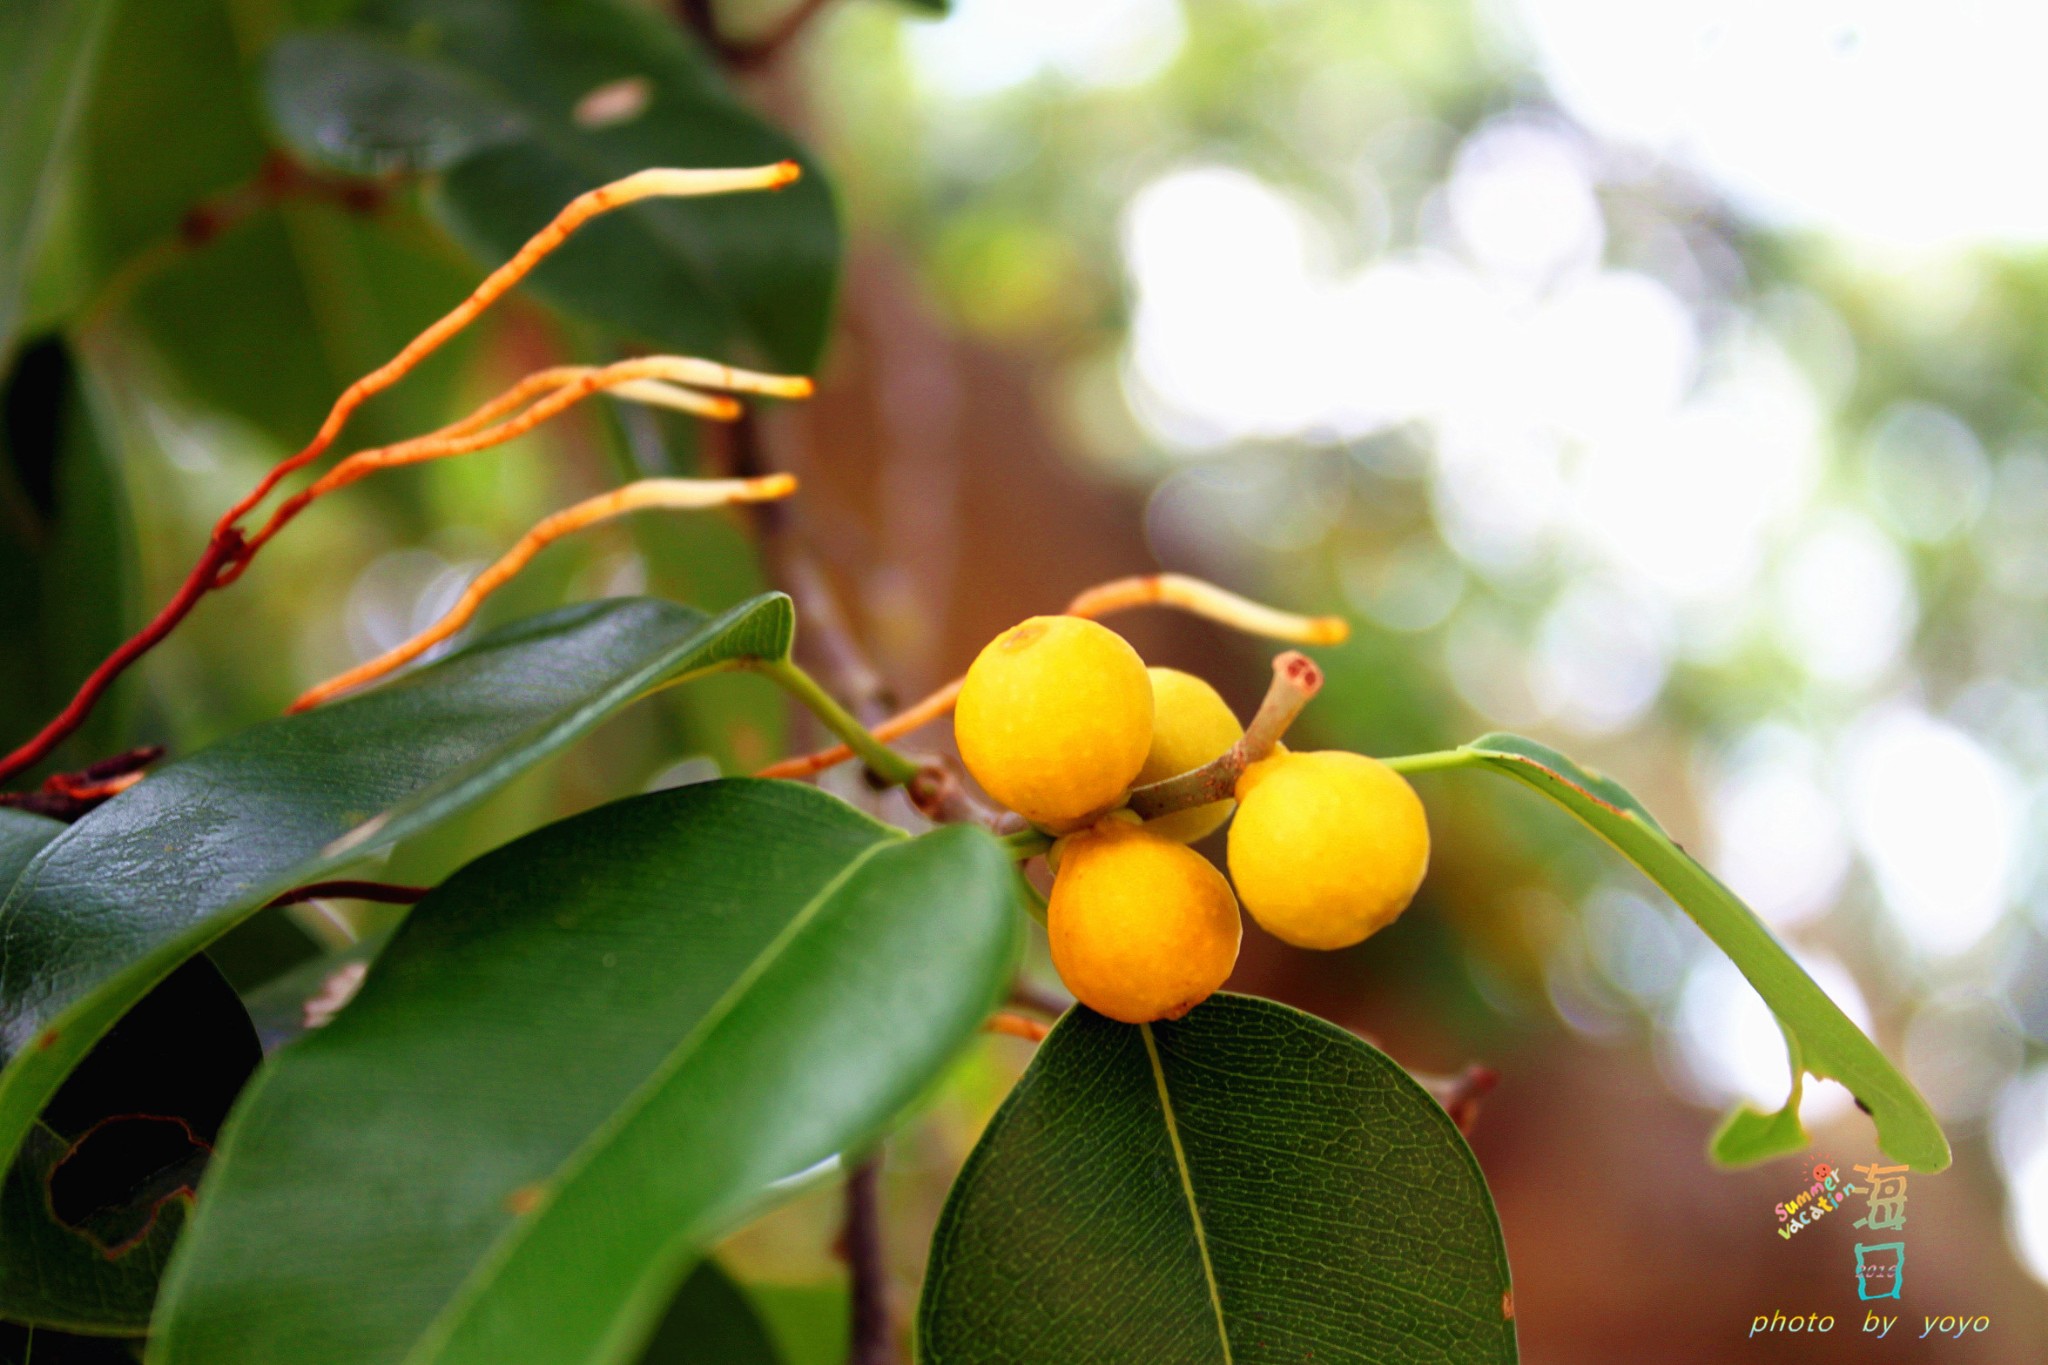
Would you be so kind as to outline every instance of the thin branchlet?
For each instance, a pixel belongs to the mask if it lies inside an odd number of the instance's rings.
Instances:
[[[1133,790],[1128,803],[1132,812],[1147,820],[1229,798],[1247,767],[1271,755],[1292,723],[1323,686],[1322,671],[1304,655],[1290,650],[1273,659],[1273,682],[1242,738],[1222,755],[1199,768]]]

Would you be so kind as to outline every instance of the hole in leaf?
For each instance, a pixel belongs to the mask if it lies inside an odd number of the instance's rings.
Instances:
[[[163,1203],[175,1197],[191,1198],[210,1149],[182,1119],[137,1113],[106,1118],[78,1139],[50,1173],[48,1187],[51,1212],[58,1221],[90,1238],[105,1253],[114,1257],[146,1238]]]

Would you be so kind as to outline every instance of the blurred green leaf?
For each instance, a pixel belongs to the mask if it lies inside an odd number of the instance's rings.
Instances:
[[[0,389],[0,582],[8,586],[0,596],[0,732],[11,742],[31,734],[68,702],[75,687],[131,630],[138,572],[135,538],[121,486],[116,438],[68,345],[53,335],[23,349]],[[101,758],[127,740],[123,687],[94,713],[60,753],[61,760]]]
[[[743,166],[803,157],[797,145],[730,96],[712,63],[667,18],[621,0],[377,0],[357,30],[300,33],[281,40],[270,54],[266,87],[275,124],[302,156],[342,169],[446,169],[436,204],[451,229],[492,265],[509,256],[577,194],[644,168]],[[813,165],[802,180],[784,192],[638,204],[590,224],[535,273],[534,290],[563,306],[675,350],[720,355],[736,350],[787,370],[813,367],[826,337],[841,245],[833,197]]]
[[[112,6],[111,0],[11,0],[0,8],[0,143],[8,152],[0,161],[0,364],[9,357],[27,285],[29,270],[91,81],[89,77]]]
[[[764,1320],[788,1365],[842,1365],[848,1354],[850,1296],[844,1282],[821,1283],[755,1283],[748,1286],[749,1296]]]
[[[740,658],[785,656],[794,626],[788,599],[768,594],[716,617],[648,599],[616,599],[566,608],[489,633],[468,648],[357,697],[253,727],[156,773],[65,830],[28,861],[0,903],[0,1041],[8,1061],[0,1077],[0,1160],[12,1155],[36,1114],[101,1034],[160,978],[281,891],[325,875],[470,805],[651,690]]]
[[[1457,752],[1532,787],[1565,809],[1627,857],[1680,906],[1750,981],[1776,1016],[1791,1045],[1792,1071],[1839,1080],[1873,1117],[1882,1151],[1920,1171],[1941,1171],[1951,1162],[1949,1145],[1934,1114],[1912,1084],[1804,971],[1752,910],[1664,832],[1633,797],[1611,779],[1591,774],[1546,747],[1514,735],[1488,734]],[[1796,1112],[1802,1087],[1795,1083],[1785,1110],[1770,1118],[1745,1108],[1727,1121],[1711,1148],[1714,1159],[1734,1165],[1764,1159],[1806,1145]]]
[[[716,1236],[772,1197],[774,1184],[868,1141],[933,1079],[1001,996],[1020,949],[1009,858],[985,830],[955,825],[912,839],[803,784],[730,779],[636,797],[543,829],[474,863],[417,906],[338,1020],[275,1057],[238,1111],[165,1289],[152,1358],[164,1363],[568,1365],[633,1359],[685,1269]]]
[[[1717,1163],[1733,1167],[1752,1165],[1775,1157],[1802,1151],[1810,1142],[1798,1114],[1798,1092],[1780,1110],[1767,1114],[1745,1105],[1729,1113],[1710,1141],[1710,1153]]]
[[[713,1260],[702,1261],[682,1284],[637,1365],[783,1365],[783,1358],[748,1295]]]
[[[292,449],[306,442],[344,386],[386,359],[472,288],[477,278],[439,234],[397,200],[370,195],[346,205],[331,191],[313,191],[304,175],[274,160],[250,88],[244,49],[259,36],[242,26],[254,17],[218,0],[120,0],[85,126],[83,228],[91,237],[101,282],[97,306],[119,304],[152,343],[156,358],[192,400],[233,413]],[[350,432],[366,442],[416,433],[444,421],[461,345],[368,406]]]
[[[35,1125],[0,1189],[0,1314],[14,1321],[89,1333],[140,1335],[148,1324],[159,1280],[227,1111],[262,1055],[249,1017],[221,973],[203,956],[190,959],[164,980],[106,1035],[53,1099]]]
[[[1300,1362],[1514,1361],[1516,1353],[1507,1261],[1492,1200],[1470,1150],[1442,1108],[1390,1058],[1335,1026],[1267,1000],[1218,994],[1179,1021],[1131,1028],[1076,1006],[1053,1031],[963,1167],[935,1232],[919,1317],[920,1359],[928,1365],[1074,1365],[1082,1361]]]

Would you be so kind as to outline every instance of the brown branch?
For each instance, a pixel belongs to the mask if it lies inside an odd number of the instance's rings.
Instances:
[[[896,1355],[879,1200],[880,1156],[870,1156],[850,1172],[845,1187],[845,1218],[839,1249],[850,1271],[850,1335],[847,1365],[895,1365]]]
[[[675,8],[679,21],[692,31],[723,67],[736,72],[755,71],[772,65],[832,0],[796,0],[779,20],[759,37],[744,41],[726,39],[718,25],[712,0],[676,0]]]
[[[273,909],[320,899],[348,899],[387,904],[414,904],[426,896],[433,888],[429,887],[356,880],[334,880],[306,884],[283,892],[265,905],[264,909]]]
[[[1482,1099],[1495,1088],[1500,1078],[1497,1072],[1485,1066],[1473,1064],[1456,1076],[1439,1076],[1411,1072],[1412,1076],[1439,1102],[1462,1134],[1469,1137],[1475,1127]]]
[[[948,759],[934,756],[925,762],[917,775],[906,787],[906,795],[916,809],[935,823],[974,823],[999,833],[1006,829],[1006,813],[984,803],[974,796]]]
[[[1009,1004],[1057,1018],[1065,1013],[1068,1004],[1056,996],[1019,978],[1012,983],[1007,999]]]

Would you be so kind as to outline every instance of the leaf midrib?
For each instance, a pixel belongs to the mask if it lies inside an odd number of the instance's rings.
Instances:
[[[1235,1365],[1217,1278],[1209,1251],[1205,1225],[1200,1212],[1188,1162],[1181,1142],[1168,1084],[1150,1024],[1139,1024],[1140,1030],[1156,1086],[1165,1127],[1174,1156],[1178,1176],[1193,1228],[1209,1300],[1213,1311],[1222,1351],[1223,1365]]]
[[[512,1222],[488,1249],[403,1359],[401,1365],[431,1365],[477,1303],[488,1293],[498,1273],[545,1220],[557,1197],[608,1149],[613,1139],[677,1074],[750,989],[778,960],[840,890],[881,851],[905,843],[908,837],[886,826],[877,826],[893,837],[879,837],[822,886],[748,965],[668,1055],[628,1097],[561,1165],[538,1208]]]

